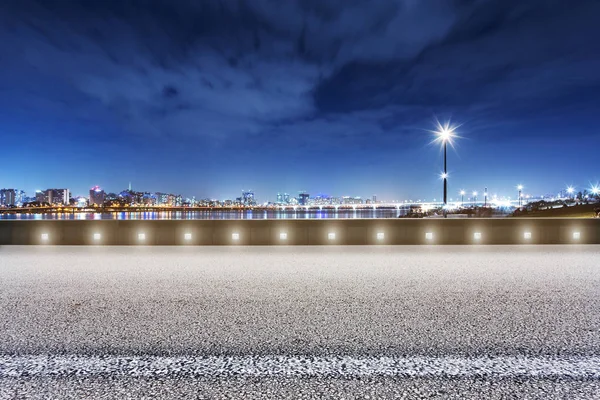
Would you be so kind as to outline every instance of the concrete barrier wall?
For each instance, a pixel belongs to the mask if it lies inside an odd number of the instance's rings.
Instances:
[[[600,244],[600,220],[596,219],[350,219],[346,220],[152,220],[143,221],[125,220],[64,221],[48,220],[0,221],[0,245],[231,245],[372,245],[385,244],[389,245],[416,244],[569,244],[573,243]],[[139,234],[145,235],[143,241]]]

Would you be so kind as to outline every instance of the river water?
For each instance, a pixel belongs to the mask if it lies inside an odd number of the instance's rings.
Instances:
[[[88,212],[74,213],[0,214],[0,220],[231,220],[254,219],[353,219],[376,218],[396,218],[405,214],[406,210],[385,209],[375,210],[366,210],[323,210],[297,211],[289,210],[285,211],[277,210],[231,210],[221,211],[217,210],[207,211],[173,212],[128,212],[94,213]]]

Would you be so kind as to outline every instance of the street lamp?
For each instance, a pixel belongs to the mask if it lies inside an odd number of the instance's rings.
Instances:
[[[476,191],[473,192],[474,202],[474,206],[476,207],[477,196],[478,192]]]
[[[463,190],[460,191],[461,199],[461,207],[464,207],[464,199],[465,191]]]
[[[442,176],[443,182],[443,193],[444,213],[444,217],[446,217],[447,197],[447,176],[448,178],[447,169],[447,144],[453,145],[453,139],[458,137],[455,132],[456,126],[451,126],[449,122],[442,124],[437,120],[437,130],[433,132],[437,137],[433,142],[440,142],[443,146],[444,158],[444,167]]]
[[[592,185],[591,190],[590,188],[591,193],[595,196],[598,196],[600,193],[600,186],[596,185]]]
[[[519,184],[517,187],[518,191],[518,197],[519,207],[521,207],[522,201],[522,193],[523,185]]]

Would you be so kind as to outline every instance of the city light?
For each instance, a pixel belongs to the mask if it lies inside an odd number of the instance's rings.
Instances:
[[[566,190],[568,194],[572,195],[573,194],[575,190],[574,187],[570,186],[566,188]]]
[[[441,179],[445,179],[450,175],[446,173],[445,173],[441,173],[440,176]]]
[[[592,188],[591,186],[590,190],[593,195],[597,195],[600,194],[600,186],[596,185],[592,185]]]

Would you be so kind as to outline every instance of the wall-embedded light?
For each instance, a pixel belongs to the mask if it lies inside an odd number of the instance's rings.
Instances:
[[[377,238],[377,240],[383,240],[385,238],[385,234],[382,232],[378,232],[376,236]]]
[[[239,240],[240,236],[239,233],[232,233],[232,240]]]
[[[433,240],[433,233],[431,232],[426,232],[425,235],[425,239],[428,240]]]
[[[573,238],[574,240],[578,240],[582,237],[581,236],[580,232],[573,232]]]
[[[101,234],[99,233],[94,233],[93,235],[93,239],[96,240],[100,240],[101,238]]]
[[[524,239],[528,240],[532,238],[532,233],[530,232],[524,232]]]
[[[476,240],[480,240],[482,236],[481,232],[475,232],[474,235],[474,239]]]
[[[146,237],[145,233],[138,233],[138,240],[143,241],[147,238]]]
[[[185,233],[184,236],[184,240],[191,240],[192,238],[192,234],[190,233]]]
[[[336,234],[332,232],[328,233],[328,239],[331,240],[335,240],[336,236]]]
[[[49,238],[49,234],[47,233],[42,233],[41,236],[41,240],[43,241],[47,241]]]
[[[279,236],[280,240],[286,240],[287,238],[287,233],[285,232],[281,232]]]

